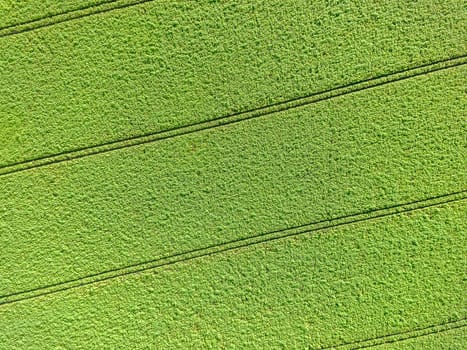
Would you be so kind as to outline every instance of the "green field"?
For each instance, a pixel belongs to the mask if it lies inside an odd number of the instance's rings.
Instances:
[[[120,10],[103,13],[21,34],[1,38],[0,63],[0,117],[2,121],[0,157],[0,166],[132,136],[160,131],[306,95],[346,84],[461,55],[465,52],[465,10],[460,1],[425,1],[403,4],[397,0],[377,3],[346,1],[330,5],[325,1],[270,0],[263,2],[241,0],[233,3],[205,1],[172,2],[154,1]]]
[[[422,338],[410,339],[395,343],[391,343],[377,346],[373,349],[380,350],[411,350],[416,349],[420,350],[433,348],[434,349],[461,349],[465,347],[466,341],[466,335],[465,330],[461,328],[438,333],[431,334],[428,336],[423,336]]]
[[[464,202],[383,219],[275,241],[114,280],[2,307],[0,341],[14,349],[15,344],[29,349],[48,343],[51,347],[92,348],[106,348],[115,341],[122,348],[130,348],[138,341],[145,348],[262,348],[266,344],[271,348],[315,348],[373,337],[382,334],[445,322],[465,316],[466,306],[459,294],[465,285],[464,277],[466,246],[465,232],[467,217]]]
[[[364,349],[462,349],[467,347],[467,308],[466,289],[467,217],[466,26],[467,7],[460,1],[250,1],[69,1],[63,2],[30,0],[16,3],[0,0],[0,349]]]
[[[211,130],[112,152],[5,176],[0,183],[0,197],[5,209],[1,214],[3,225],[0,244],[5,247],[0,260],[0,270],[3,277],[1,293],[11,293],[18,289],[26,289],[140,262],[255,234],[463,190],[467,175],[463,173],[466,125],[462,115],[462,79],[467,71],[460,67],[291,110]],[[21,251],[28,257],[17,256]]]
[[[20,1],[4,0],[0,2],[0,34],[10,28],[36,21],[71,12],[84,9],[91,6],[106,3],[110,3],[115,1],[109,0],[68,0],[64,1],[48,0],[36,1],[38,0],[22,0]]]

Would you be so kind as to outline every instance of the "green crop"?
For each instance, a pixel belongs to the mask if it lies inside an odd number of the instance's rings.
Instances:
[[[372,348],[375,350],[444,350],[450,350],[463,349],[466,345],[467,330],[463,327],[450,330],[438,333],[434,333],[426,336],[409,339],[398,342],[379,345]]]
[[[467,125],[465,115],[467,9],[463,1],[289,0],[82,0],[0,0],[0,350],[25,349],[354,349],[467,349],[467,315],[465,266],[467,250]]]
[[[109,1],[110,0],[68,0],[64,1],[48,0],[23,0],[19,1],[7,0],[0,0],[0,31],[6,27],[9,27],[51,16],[58,15],[70,11],[72,11]]]
[[[465,267],[467,216],[466,206],[464,201],[413,212],[409,215],[400,215],[270,242],[163,268],[0,307],[0,343],[5,348],[37,348],[110,349],[114,348],[181,349],[235,348],[250,349],[312,349],[371,338],[465,318],[467,309],[462,293],[465,288]],[[412,344],[424,344],[424,349],[439,349],[436,342],[421,338]],[[459,339],[453,345],[464,344],[463,338]]]
[[[414,2],[386,1],[330,1],[284,0],[255,1],[245,0],[227,2],[205,0],[201,1],[155,1],[62,23],[33,31],[0,38],[0,166],[132,136],[156,132],[306,95],[345,84],[460,55],[465,52],[465,12],[462,2],[457,0],[441,1],[426,0]]]
[[[302,107],[210,130],[70,161],[0,177],[0,257],[1,293],[6,294],[141,262],[275,230],[463,190],[466,186],[465,161],[464,79],[466,69],[462,66]]]

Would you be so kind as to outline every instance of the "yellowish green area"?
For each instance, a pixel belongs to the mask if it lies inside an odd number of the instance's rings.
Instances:
[[[115,2],[111,0],[66,0],[62,1],[50,0],[23,0],[19,1],[15,0],[0,0],[0,30],[19,26],[29,22],[36,21],[63,14],[72,11],[76,11],[104,3]]]
[[[435,333],[426,336],[409,339],[397,342],[379,345],[374,347],[375,350],[423,350],[428,349],[449,350],[464,349],[467,343],[467,331],[465,327]]]
[[[467,347],[465,327],[449,329],[467,316],[465,261],[467,250],[467,208],[465,64],[461,64],[247,120],[137,145],[8,173],[0,172],[0,349],[317,349],[347,344],[348,349],[364,343],[376,349],[459,349]],[[249,1],[153,1],[64,21],[48,18],[47,26],[15,34],[4,26],[87,7],[99,1],[33,1],[13,2],[0,0],[0,168],[10,167],[21,162],[199,123],[405,70],[465,56],[466,6],[460,1]],[[365,220],[204,256],[105,280],[100,273],[251,237],[291,227],[350,216],[366,212]],[[378,209],[403,208],[406,203],[418,203],[418,210],[375,218]],[[429,197],[451,198],[457,192],[456,202],[427,205]],[[431,327],[437,331],[426,335],[416,330]]]
[[[202,132],[4,176],[0,180],[0,244],[3,248],[0,258],[1,291],[6,294],[141,262],[275,230],[463,190],[467,179],[464,169],[466,125],[463,116],[463,78],[466,68],[460,67],[388,85],[256,119]]]
[[[229,2],[204,0],[200,1],[153,1],[140,5],[99,14],[0,39],[0,161],[0,166],[93,145],[208,120],[244,110],[299,97],[342,85],[461,55],[465,52],[466,23],[465,8],[460,0],[427,0],[414,2],[386,1],[338,1],[278,0],[260,1],[242,0]],[[43,1],[28,1],[38,7]]]
[[[447,205],[374,221],[276,241],[143,273],[0,307],[0,341],[7,349],[22,348],[65,348],[82,349],[139,348],[181,349],[190,348],[245,348],[252,349],[309,348],[313,349],[448,321],[466,316],[466,305],[460,294],[465,288],[465,267],[467,216],[466,205],[464,201],[457,204]],[[420,338],[427,349],[435,349],[439,343]],[[464,344],[460,338],[455,344]]]

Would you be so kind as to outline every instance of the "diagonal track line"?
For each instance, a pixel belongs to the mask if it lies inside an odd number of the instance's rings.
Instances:
[[[393,333],[368,339],[351,342],[343,343],[327,347],[323,347],[316,350],[329,350],[333,349],[346,350],[351,350],[366,349],[382,345],[395,343],[441,333],[453,330],[467,327],[467,318],[463,318],[457,320],[415,329]]]
[[[390,216],[417,211],[450,203],[464,201],[467,197],[467,189],[461,191],[400,204],[380,209],[370,210],[348,215],[324,220],[294,227],[263,233],[257,235],[204,247],[124,267],[105,271],[83,277],[44,286],[24,291],[17,292],[6,295],[0,296],[0,306],[14,303],[77,288],[150,270],[154,270],[179,263],[249,247],[299,235],[310,234],[335,228],[379,219]]]
[[[76,9],[28,21],[7,26],[0,28],[0,38],[19,34],[36,30],[42,28],[53,26],[58,24],[91,16],[104,13],[122,9],[150,2],[158,1],[156,0],[107,0],[91,6],[78,8]]]
[[[103,5],[113,3],[120,0],[100,0],[100,2],[93,4],[85,6],[78,6],[72,9],[47,15],[45,16],[38,17],[23,21],[14,23],[0,27],[0,33],[6,32],[6,30],[13,30],[20,27],[28,25],[32,26],[43,21],[47,20],[51,20],[55,18],[59,18],[60,16],[69,15],[73,13],[95,8]]]
[[[101,273],[70,281],[0,297],[0,305],[12,303],[87,285],[119,277],[211,255],[242,248],[283,238],[330,229],[337,227],[427,208],[453,202],[465,200],[466,190],[438,198],[462,195],[462,196],[430,204],[423,200],[391,207],[382,210],[399,209],[393,212],[374,214],[381,210],[372,211],[367,218],[358,218],[362,213],[282,230],[235,241],[244,243],[237,246],[227,247],[230,242],[216,247],[226,246],[219,250],[210,252],[203,251],[217,246],[212,246],[178,254],[171,257],[183,257],[179,260],[165,262],[151,267],[143,263],[132,266],[136,267],[141,266],[139,270],[123,272],[129,267]],[[224,117],[221,119],[227,119],[241,114],[260,112],[255,116],[248,116],[244,118],[174,135],[172,137],[178,136],[258,117],[294,108],[386,84],[462,65],[466,63],[464,55],[444,61],[440,61],[376,78],[349,84],[305,97],[291,100]],[[108,0],[92,6],[80,8],[54,15],[14,24],[0,28],[0,38],[34,30],[73,20],[154,1],[150,0],[121,1],[116,0]],[[130,141],[172,131],[168,130],[155,134],[149,134],[72,151],[6,166],[0,168],[0,176],[7,174],[87,156],[165,139],[170,137],[161,137],[153,140],[141,140],[128,145],[118,147],[117,143]],[[466,327],[467,323],[465,318],[459,320],[398,333],[391,334],[354,342],[344,343],[320,349],[361,349],[408,340]],[[406,76],[398,77],[377,82],[378,79],[390,78],[391,76],[410,72],[427,67],[433,68],[422,72],[415,72]],[[315,228],[307,228],[307,226],[353,218],[351,221],[331,224]],[[85,281],[86,278],[98,277],[105,273],[121,271],[115,276],[107,276],[91,281]],[[98,150],[84,154],[72,154],[74,153],[112,145],[117,147],[110,147],[106,150]],[[283,235],[263,239],[256,242],[247,242],[251,239],[268,236],[279,233]],[[331,93],[338,92],[329,96],[323,96],[312,101],[306,101],[306,99],[323,94]],[[20,165],[33,165],[10,171],[1,171]],[[418,207],[404,209],[403,207],[421,203],[425,204]],[[66,286],[69,282],[83,282],[75,286]],[[43,292],[32,296],[23,295],[35,291]],[[357,87],[358,85],[372,82],[376,82],[368,86]],[[356,87],[349,91],[336,92],[340,89],[351,88]],[[45,160],[49,161],[36,165],[30,163]],[[203,252],[202,254],[184,257],[187,254],[192,254],[197,252]],[[195,125],[189,125],[172,130],[181,130]],[[285,233],[291,230],[304,229],[305,231]],[[62,155],[68,155],[63,159],[52,159]],[[446,66],[434,67],[430,66],[446,63]],[[59,286],[62,288],[51,290],[46,289]],[[269,108],[278,108],[274,111],[265,111]],[[294,104],[289,107],[285,104]],[[19,298],[9,299],[14,296]]]
[[[186,125],[158,132],[151,133],[76,149],[21,162],[0,167],[0,177],[6,175],[54,164],[135,146],[173,138],[198,132],[205,130],[217,128],[252,119],[258,118],[313,104],[389,84],[432,73],[465,65],[467,61],[467,55],[464,55],[427,64],[393,73],[389,73],[378,77],[351,83],[324,91],[311,94],[306,96],[272,104],[242,112],[222,116],[206,121]]]

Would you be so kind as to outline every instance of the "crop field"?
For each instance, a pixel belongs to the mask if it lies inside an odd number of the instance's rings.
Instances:
[[[467,349],[466,255],[467,251],[467,171],[466,66],[467,6],[461,1],[330,1],[318,0],[160,1],[154,0],[0,1],[0,349]]]

